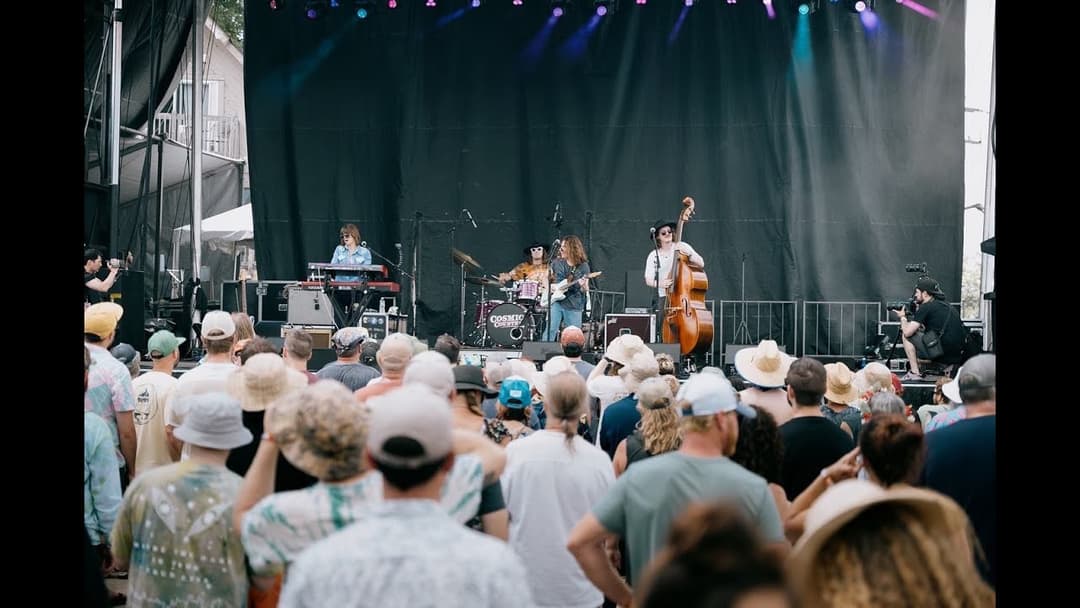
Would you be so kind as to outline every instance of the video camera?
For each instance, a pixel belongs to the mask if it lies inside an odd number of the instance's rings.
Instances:
[[[901,301],[887,302],[886,305],[887,310],[906,310],[910,313],[915,310],[916,306],[914,299],[912,299],[905,301]]]

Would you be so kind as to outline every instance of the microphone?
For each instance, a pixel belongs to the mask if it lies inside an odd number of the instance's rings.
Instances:
[[[395,248],[399,250],[402,248],[402,244],[400,243],[395,243]]]
[[[471,223],[473,227],[474,228],[478,228],[478,227],[473,217],[467,208],[462,210],[462,212],[466,214]]]
[[[561,243],[560,239],[555,239],[552,245],[552,249],[555,249],[559,247]]]
[[[656,232],[656,228],[654,227],[650,227],[650,234],[654,236],[655,237]]]
[[[361,241],[360,244],[361,247],[367,247],[367,242],[365,241]]]
[[[553,222],[557,222],[561,219],[560,214],[560,203],[556,202],[555,212],[553,218]]]

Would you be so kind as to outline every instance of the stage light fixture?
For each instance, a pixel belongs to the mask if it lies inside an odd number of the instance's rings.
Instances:
[[[684,0],[684,6],[688,7],[692,7],[694,5],[695,1],[696,0]]]
[[[376,0],[354,0],[353,5],[353,12],[358,19],[365,19],[374,13],[376,8]]]
[[[876,0],[842,0],[841,5],[850,12],[858,13],[862,13],[868,10],[873,10],[875,7]]]
[[[271,11],[278,11],[285,7],[285,0],[269,0],[268,5]]]
[[[557,18],[563,16],[569,8],[570,0],[550,0],[551,10],[552,16]]]
[[[473,8],[479,8],[481,5],[481,0],[470,0],[470,6]]]
[[[595,10],[596,15],[600,16],[604,16],[608,14],[614,14],[616,8],[616,4],[614,0],[594,0]]]
[[[327,4],[326,0],[308,0],[305,4],[305,17],[310,20],[316,20],[322,17],[325,13],[327,8]]]
[[[397,0],[388,0],[387,5],[388,9],[396,9],[397,7]]]
[[[436,0],[426,0],[425,5],[425,6],[429,8],[433,8],[437,6]]]
[[[820,0],[808,0],[810,1],[801,2],[798,6],[798,13],[803,16],[812,14],[816,12],[820,9]]]

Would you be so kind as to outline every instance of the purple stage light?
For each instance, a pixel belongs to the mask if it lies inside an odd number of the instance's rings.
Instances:
[[[647,4],[647,0],[635,0],[636,4],[641,5]]]
[[[684,0],[684,6],[689,7],[693,6],[694,4],[694,0]]]
[[[428,7],[435,7],[436,5],[436,0],[426,0],[425,6]]]
[[[856,12],[862,12],[866,10],[867,6],[865,1],[861,0],[855,3],[854,7]]]
[[[515,6],[519,6],[523,5],[523,0],[513,0],[512,3]]]
[[[470,2],[472,8],[477,8],[481,5],[481,1],[479,0],[471,0],[471,4]]]
[[[318,12],[315,8],[310,8],[306,10],[306,17],[309,19],[313,20],[317,18],[318,16]]]
[[[564,9],[561,7],[555,7],[552,12],[552,15],[557,18],[562,16],[564,13]]]
[[[596,14],[599,16],[603,16],[607,14],[608,10],[606,6],[602,5],[599,5],[596,10]]]
[[[388,5],[387,3],[388,8],[393,9],[397,8],[397,0],[388,0]]]

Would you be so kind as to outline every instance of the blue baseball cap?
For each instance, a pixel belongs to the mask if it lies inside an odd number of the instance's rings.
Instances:
[[[520,377],[512,376],[502,380],[498,401],[505,406],[512,409],[523,409],[531,404],[531,387],[528,381]]]

